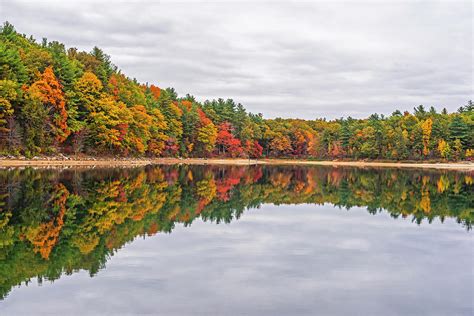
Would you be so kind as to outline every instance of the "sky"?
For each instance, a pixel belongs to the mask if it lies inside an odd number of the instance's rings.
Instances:
[[[335,118],[351,116],[360,119],[374,113],[391,114],[395,109],[410,110],[420,104],[440,110],[444,107],[453,112],[473,97],[473,1],[310,1],[220,1],[62,1],[44,0],[40,1],[0,0],[0,18],[13,24],[20,33],[31,34],[39,41],[44,37],[62,42],[67,46],[89,51],[95,46],[101,47],[127,76],[163,87],[174,87],[181,97],[188,93],[200,100],[218,98],[232,98],[254,113],[263,113],[265,118],[288,117],[311,119],[320,117]]]

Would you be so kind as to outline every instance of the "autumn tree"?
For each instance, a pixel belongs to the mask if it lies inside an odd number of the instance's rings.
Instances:
[[[269,145],[271,152],[276,156],[280,156],[289,154],[293,149],[291,146],[291,142],[288,136],[284,135],[276,135],[271,141]]]
[[[438,152],[439,152],[441,157],[445,159],[449,159],[451,155],[451,149],[449,143],[444,140],[440,140],[438,144]]]
[[[121,152],[124,148],[126,138],[132,117],[130,110],[121,102],[117,102],[110,97],[102,97],[96,104],[88,115],[87,121],[90,132],[90,139],[95,145],[95,149],[99,152]]]
[[[428,156],[430,152],[429,146],[430,142],[430,138],[432,130],[432,120],[431,118],[427,118],[421,125],[422,131],[423,137],[422,135],[423,141],[423,154],[426,156]]]
[[[198,129],[198,135],[197,139],[200,143],[202,146],[204,155],[207,155],[212,152],[216,143],[217,139],[218,132],[216,126],[211,122],[208,123],[203,125]]]
[[[245,152],[248,157],[254,159],[258,159],[262,156],[263,152],[263,148],[255,139],[253,142],[249,140],[247,140],[245,144],[244,149]]]
[[[30,98],[38,100],[43,104],[48,114],[48,125],[50,132],[58,143],[62,143],[70,133],[67,123],[68,115],[66,109],[66,103],[63,90],[61,85],[54,74],[52,67],[51,66],[46,68],[38,80],[32,84],[28,91]]]
[[[126,141],[130,150],[134,153],[140,154],[144,154],[147,149],[149,140],[151,139],[152,135],[150,128],[153,122],[153,117],[147,113],[146,108],[142,105],[136,105],[130,108],[130,121],[128,134],[126,137]]]
[[[234,137],[232,133],[232,125],[227,122],[223,122],[218,127],[218,132],[217,136],[216,143],[218,147],[218,154],[228,155],[232,157],[237,157],[241,155],[243,150],[242,149],[240,140]]]
[[[158,108],[150,110],[150,114],[152,118],[152,122],[150,128],[150,138],[148,142],[148,154],[154,156],[160,156],[165,148],[165,143],[168,138],[166,134],[167,129],[167,125],[165,119],[163,115]]]

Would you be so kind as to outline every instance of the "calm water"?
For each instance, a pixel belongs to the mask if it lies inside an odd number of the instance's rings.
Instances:
[[[102,314],[226,315],[472,315],[474,292],[472,223],[474,219],[474,174],[456,172],[312,167],[281,167],[164,166],[130,169],[58,170],[0,170],[0,314]]]

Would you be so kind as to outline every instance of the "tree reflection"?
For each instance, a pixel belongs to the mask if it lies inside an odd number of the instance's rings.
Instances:
[[[145,168],[127,169],[70,170],[49,170],[17,169],[0,171],[0,297],[5,297],[13,287],[36,277],[40,280],[57,280],[63,273],[68,274],[84,269],[92,276],[104,266],[108,258],[124,245],[138,236],[150,236],[159,232],[170,233],[178,222],[188,226],[199,217],[204,221],[228,223],[239,218],[246,209],[259,207],[262,203],[287,204],[308,203],[315,204],[329,203],[348,210],[355,206],[366,207],[369,213],[388,212],[393,218],[410,217],[415,223],[431,222],[435,219],[453,218],[467,230],[471,229],[474,216],[473,174],[442,171],[416,171],[410,170],[272,166],[150,166]]]

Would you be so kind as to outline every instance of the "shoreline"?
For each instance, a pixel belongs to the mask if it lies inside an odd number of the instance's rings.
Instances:
[[[221,158],[212,158],[208,159],[200,158],[189,158],[185,159],[173,158],[137,159],[118,159],[97,158],[93,159],[70,159],[66,160],[52,159],[0,159],[0,168],[17,167],[114,167],[127,166],[134,167],[138,166],[155,165],[185,164],[194,165],[275,165],[307,165],[359,167],[360,168],[370,167],[375,168],[408,168],[431,169],[453,170],[474,171],[474,163],[470,162],[453,163],[405,162],[388,162],[366,161],[325,161],[303,160],[275,159],[261,159],[257,160]]]

